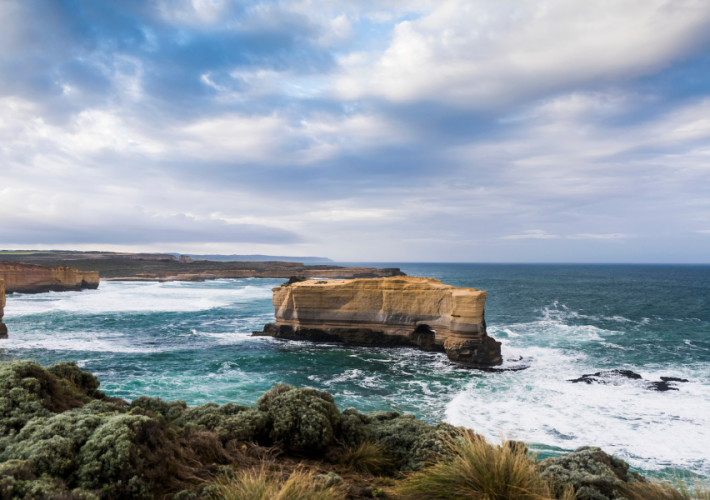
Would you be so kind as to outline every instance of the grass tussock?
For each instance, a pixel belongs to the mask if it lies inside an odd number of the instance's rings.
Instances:
[[[377,476],[391,473],[394,469],[395,464],[389,452],[386,447],[379,443],[368,441],[364,441],[358,445],[350,448],[346,451],[341,460],[341,464],[352,471],[371,474]]]
[[[342,485],[327,485],[318,479],[314,472],[308,472],[301,470],[293,471],[285,481],[277,477],[270,476],[265,469],[241,473],[220,483],[211,495],[211,500],[342,500],[346,498],[347,491]]]
[[[405,498],[413,500],[534,500],[553,498],[548,484],[537,475],[533,461],[528,456],[524,448],[505,441],[501,446],[492,446],[481,437],[470,433],[450,443],[452,459],[442,461],[411,475],[399,491]],[[574,499],[573,492],[567,491],[563,498]]]
[[[692,487],[685,481],[677,477],[673,484],[657,482],[631,483],[624,486],[622,494],[629,500],[710,500],[710,489],[707,484],[699,483],[695,483]]]

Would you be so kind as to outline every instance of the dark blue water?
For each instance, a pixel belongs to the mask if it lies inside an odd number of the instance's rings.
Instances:
[[[102,283],[98,291],[9,296],[5,314],[11,337],[0,342],[4,358],[20,357],[48,364],[58,360],[73,360],[100,377],[105,392],[129,399],[145,394],[197,404],[205,401],[251,403],[264,391],[278,381],[330,390],[341,408],[352,406],[364,411],[393,408],[432,421],[443,419],[475,429],[493,439],[503,436],[524,440],[548,451],[566,451],[584,444],[597,444],[648,472],[673,467],[710,475],[710,266],[400,264],[406,274],[439,278],[445,283],[488,290],[486,317],[490,335],[503,342],[505,367],[530,366],[519,372],[487,373],[462,369],[448,363],[444,355],[408,349],[352,348],[249,337],[274,318],[270,289],[284,280],[243,279],[195,283]],[[573,384],[566,380],[605,369],[631,369],[651,381],[670,375],[690,380],[671,392],[651,392],[642,382],[623,379],[608,385]]]

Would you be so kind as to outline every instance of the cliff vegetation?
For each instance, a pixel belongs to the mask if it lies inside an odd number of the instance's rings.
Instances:
[[[144,396],[129,403],[102,394],[97,378],[66,361],[45,368],[31,361],[0,362],[0,499],[53,500],[175,499],[274,500],[369,498],[416,499],[554,499],[613,500],[710,498],[708,492],[699,487],[693,494],[684,486],[677,488],[650,482],[630,471],[627,463],[596,448],[585,447],[559,457],[536,463],[523,443],[507,442],[493,446],[469,430],[447,424],[429,425],[411,416],[392,412],[360,413],[352,409],[339,411],[330,393],[280,384],[267,391],[253,407],[210,403],[189,408],[183,400],[170,402]]]

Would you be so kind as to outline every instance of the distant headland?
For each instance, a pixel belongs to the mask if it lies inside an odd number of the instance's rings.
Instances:
[[[50,251],[18,250],[16,251],[0,251],[0,261],[8,267],[19,264],[41,266],[51,269],[69,266],[75,271],[98,273],[101,281],[200,281],[224,278],[282,278],[287,279],[294,276],[308,278],[312,277],[341,279],[386,277],[404,275],[399,268],[381,268],[345,267],[325,264],[321,265],[308,265],[303,262],[284,261],[248,260],[237,261],[231,259],[239,256],[217,256],[226,260],[220,261],[194,259],[189,255],[180,255],[156,253],[126,253],[91,251],[87,252],[71,251]],[[249,257],[267,257],[265,256],[245,256]],[[208,257],[195,255],[194,257]]]

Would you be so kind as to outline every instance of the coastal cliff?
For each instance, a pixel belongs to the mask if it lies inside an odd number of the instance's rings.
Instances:
[[[67,266],[48,267],[41,265],[9,261],[0,261],[0,279],[4,280],[7,293],[39,293],[51,291],[78,291],[84,289],[96,289],[99,285],[99,272],[83,271]]]
[[[103,281],[157,281],[161,282],[172,281],[200,281],[229,278],[289,278],[294,276],[301,278],[320,278],[343,279],[386,277],[404,275],[398,268],[384,268],[380,269],[359,267],[335,267],[323,269],[318,266],[305,266],[301,264],[277,263],[283,265],[279,268],[262,270],[258,269],[211,270],[194,273],[142,273],[135,276],[126,277],[107,278]]]
[[[266,325],[263,332],[253,332],[257,336],[269,336],[291,340],[306,340],[328,342],[340,342],[351,345],[394,346],[414,346],[433,351],[445,351],[450,359],[458,363],[477,366],[499,365],[502,361],[500,343],[487,335],[484,314],[486,292],[472,288],[460,288],[443,284],[437,279],[402,276],[374,279],[355,279],[347,281],[324,281],[310,280],[291,282],[273,289],[273,304],[275,308],[276,323]]]
[[[347,279],[358,278],[371,278],[406,275],[398,268],[387,268],[345,267],[333,265],[305,265],[301,262],[267,261],[221,261],[193,260],[184,256],[179,260],[174,255],[156,254],[117,254],[105,252],[0,252],[0,262],[38,264],[49,267],[68,266],[81,271],[99,272],[102,281],[202,281],[227,278],[279,278],[287,279],[291,277]]]
[[[4,308],[6,304],[5,289],[5,285],[4,280],[0,279],[0,339],[7,338],[8,332],[7,327],[2,321],[4,314]]]

